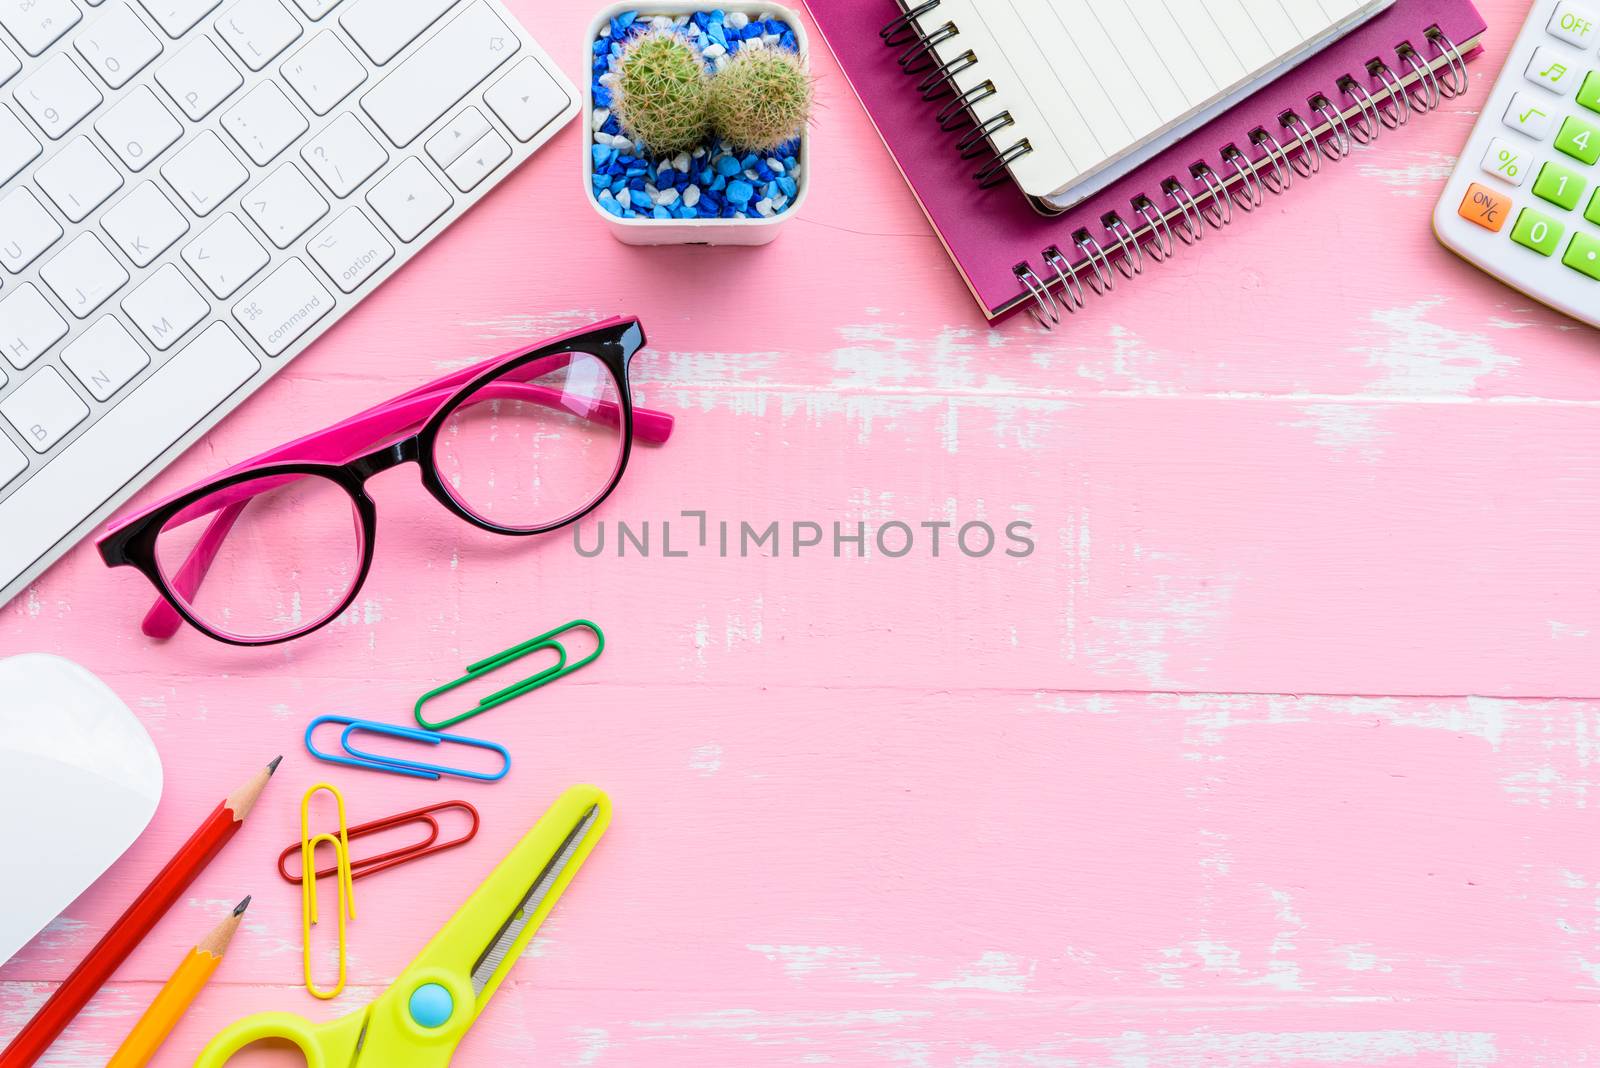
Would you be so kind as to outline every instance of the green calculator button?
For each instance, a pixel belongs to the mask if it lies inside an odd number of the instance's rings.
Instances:
[[[1563,122],[1554,142],[1555,147],[1560,151],[1590,166],[1600,160],[1600,127],[1576,116],[1569,116]]]
[[[1586,183],[1579,173],[1553,162],[1547,162],[1542,167],[1533,188],[1534,194],[1540,198],[1568,210],[1572,210],[1578,205]]]
[[[1562,260],[1565,265],[1595,280],[1600,282],[1600,238],[1586,233],[1580,232],[1575,234]]]
[[[1600,71],[1593,71],[1588,73],[1578,91],[1576,99],[1580,105],[1596,112],[1600,112]]]
[[[1557,249],[1564,231],[1563,223],[1536,210],[1524,208],[1519,214],[1511,236],[1513,241],[1545,256],[1552,256]]]
[[[1591,198],[1584,216],[1587,220],[1600,226],[1600,189],[1597,189]]]

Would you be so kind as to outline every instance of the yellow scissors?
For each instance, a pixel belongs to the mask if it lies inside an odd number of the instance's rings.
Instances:
[[[296,1014],[271,1012],[245,1017],[219,1033],[201,1053],[194,1068],[217,1068],[246,1045],[266,1039],[289,1040],[301,1050],[309,1068],[431,1068],[448,1064],[458,1043],[484,1008],[610,822],[610,800],[594,786],[576,786],[566,791],[453,916],[385,993],[362,1010],[324,1024],[315,1024]]]

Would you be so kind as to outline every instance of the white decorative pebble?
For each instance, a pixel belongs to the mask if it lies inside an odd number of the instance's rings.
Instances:
[[[677,188],[670,187],[660,191],[660,195],[656,198],[656,202],[664,206],[670,206],[676,203],[680,197]]]
[[[625,187],[616,194],[616,201],[623,206],[627,207],[632,205],[632,191]]]
[[[606,108],[598,108],[593,112],[592,119],[592,128],[597,131],[601,129],[610,116],[610,110]]]
[[[785,172],[785,167],[782,161],[775,156],[766,160],[769,169],[776,175],[783,175]]]
[[[644,191],[652,200],[656,200],[660,191],[653,183],[645,182]]]
[[[729,27],[735,29],[742,29],[749,24],[749,17],[747,13],[739,11],[735,11],[727,14],[725,24]]]
[[[779,42],[781,38],[775,34],[764,34],[761,39],[764,45],[769,46],[776,46]]]
[[[773,215],[774,211],[773,203],[770,199],[764,198],[757,202],[755,206],[758,214],[764,217],[769,217]]]
[[[693,208],[697,205],[701,197],[701,191],[698,185],[691,184],[685,188],[682,194],[682,201],[685,207]]]
[[[616,72],[612,71],[600,76],[598,80],[601,85],[608,88],[614,88],[619,81],[619,77]]]
[[[681,152],[670,161],[673,169],[682,172],[687,172],[690,166],[690,155],[686,152]]]
[[[703,55],[709,59],[715,59],[726,55],[727,50],[723,45],[715,43],[703,49]]]
[[[713,63],[718,71],[725,69],[730,61],[730,57],[725,54],[717,56],[713,59]]]
[[[673,21],[670,17],[664,16],[656,16],[651,19],[650,25],[654,29],[661,30],[670,29],[673,25]]]

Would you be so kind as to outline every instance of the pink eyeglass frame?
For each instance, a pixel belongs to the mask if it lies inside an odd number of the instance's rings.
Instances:
[[[95,541],[107,567],[131,566],[143,573],[161,595],[141,622],[145,635],[169,639],[183,622],[220,641],[239,646],[271,645],[301,637],[333,621],[353,602],[371,569],[377,508],[363,486],[373,475],[407,462],[419,463],[425,488],[446,508],[480,529],[512,536],[530,536],[563,527],[593,510],[616,488],[628,463],[634,438],[656,445],[668,440],[675,423],[672,414],[632,406],[629,366],[633,355],[647,343],[638,319],[615,317],[463,368],[367,409],[347,419],[250,458],[133,513],[111,520]],[[454,409],[489,383],[503,378],[504,396],[568,409],[559,390],[505,377],[515,370],[532,379],[558,369],[574,354],[588,354],[604,363],[617,385],[620,402],[595,401],[579,416],[623,430],[622,447],[606,488],[585,505],[559,520],[535,527],[502,526],[473,513],[455,495],[436,467],[434,445],[441,428]],[[361,559],[357,576],[344,600],[323,618],[291,632],[266,638],[241,637],[215,628],[194,615],[187,606],[246,504],[256,495],[304,475],[322,476],[347,491],[357,512]],[[175,519],[189,520],[210,513],[216,514],[170,582],[157,560],[155,544],[163,528]]]

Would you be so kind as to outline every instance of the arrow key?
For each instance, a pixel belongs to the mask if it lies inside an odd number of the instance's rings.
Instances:
[[[570,103],[567,95],[536,60],[529,56],[517,64],[499,81],[485,93],[485,101],[504,122],[518,141],[526,142],[559,117]]]
[[[402,241],[410,241],[416,238],[451,207],[453,200],[446,190],[430,173],[416,156],[407,158],[389,174],[373,186],[366,199]]]
[[[482,137],[446,169],[446,174],[462,193],[474,188],[511,155],[510,146],[496,133],[492,131]]]
[[[482,136],[490,131],[489,123],[476,107],[468,107],[426,142],[426,149],[431,158],[442,168],[446,168],[477,142]]]

